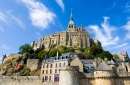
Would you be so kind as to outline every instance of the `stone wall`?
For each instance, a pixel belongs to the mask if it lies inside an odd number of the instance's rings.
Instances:
[[[60,76],[61,81],[59,83],[49,82],[43,82],[43,77],[37,76],[0,76],[0,85],[130,85],[130,73],[117,73],[117,75],[113,76],[98,76],[94,77],[94,74],[85,74],[81,72],[78,74],[77,71],[71,72],[74,70],[76,70],[76,68],[70,67],[62,67],[64,68],[60,68],[61,76],[60,74],[61,78]],[[78,77],[74,76],[74,74],[78,75],[77,74],[79,75],[77,76]],[[78,82],[77,83],[77,84],[74,83]],[[78,78],[80,79],[77,79]],[[79,81],[76,81],[77,80]]]
[[[118,73],[114,75],[113,74],[111,75],[107,72],[99,72],[101,73],[97,72],[98,73],[100,74],[98,76],[95,71],[96,76],[93,74],[87,74],[81,73],[79,74],[80,84],[78,85],[130,85],[130,73],[126,72],[122,73]],[[107,74],[109,75],[106,75]]]
[[[27,76],[29,77],[25,76],[1,76],[0,79],[0,85],[42,85],[42,77],[34,76]]]
[[[60,85],[58,83],[50,82],[43,82],[43,77],[37,76],[1,76],[0,79],[0,85]]]
[[[36,70],[41,68],[41,61],[38,59],[28,59],[27,62],[27,66],[31,71]]]

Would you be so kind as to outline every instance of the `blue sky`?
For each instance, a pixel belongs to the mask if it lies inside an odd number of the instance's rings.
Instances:
[[[82,26],[88,30],[90,35],[91,35],[91,38],[97,38],[102,44],[104,50],[108,50],[112,53],[118,53],[121,51],[127,51],[129,55],[130,53],[130,4],[130,0],[1,0],[0,3],[0,57],[5,54],[13,54],[18,52],[20,46],[26,43],[31,43],[32,41],[41,39],[44,36],[48,34],[53,34],[54,32],[66,30],[69,22],[71,9],[72,8],[73,15],[74,21],[75,26],[80,26],[82,23]]]

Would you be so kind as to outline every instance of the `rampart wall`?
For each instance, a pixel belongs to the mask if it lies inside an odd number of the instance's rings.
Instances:
[[[130,85],[130,73],[126,72],[121,72],[116,74],[112,76],[111,74],[111,76],[109,75],[107,76],[108,75],[103,76],[105,75],[102,75],[107,73],[105,72],[106,73],[102,72],[101,74],[101,72],[97,75],[96,76],[90,73],[91,74],[79,74],[82,76],[79,76],[80,82],[80,84],[78,85]]]
[[[89,73],[91,74],[89,74],[79,73],[80,77],[79,75],[79,85],[130,85],[130,73],[118,73],[114,76],[98,76],[94,77],[94,74]],[[59,83],[49,82],[43,82],[43,77],[37,76],[0,76],[0,85],[59,85]]]

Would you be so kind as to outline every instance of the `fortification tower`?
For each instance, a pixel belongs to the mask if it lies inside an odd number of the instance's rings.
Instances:
[[[114,80],[112,78],[114,75],[113,69],[111,68],[103,61],[103,63],[102,61],[96,69],[94,73],[95,83],[95,85],[114,85]]]
[[[78,72],[78,67],[76,66],[64,66],[66,67],[62,67],[59,69],[60,73],[59,85],[79,85]]]

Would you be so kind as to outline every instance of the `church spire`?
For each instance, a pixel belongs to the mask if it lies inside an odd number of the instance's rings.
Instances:
[[[71,11],[70,20],[74,21],[73,20],[72,9],[71,7]]]
[[[69,24],[74,24],[73,20],[72,9],[71,7],[71,11],[70,20]]]

